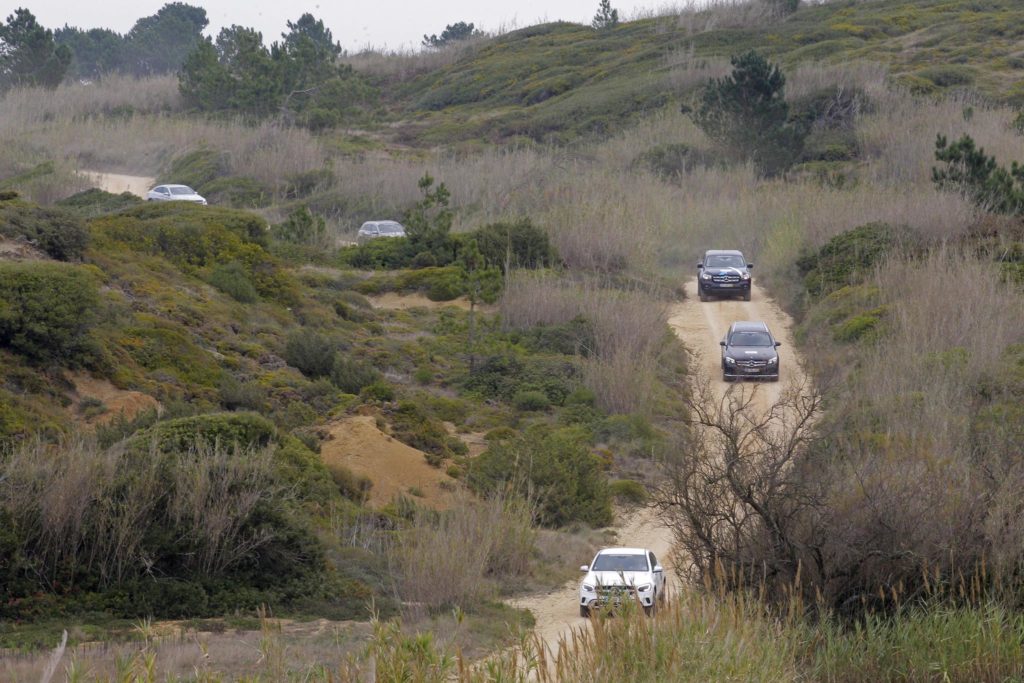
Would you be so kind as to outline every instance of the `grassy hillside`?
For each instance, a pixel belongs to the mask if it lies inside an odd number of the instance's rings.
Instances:
[[[678,107],[705,75],[720,76],[730,56],[755,48],[789,68],[814,62],[833,66],[858,61],[876,62],[888,69],[892,83],[922,95],[961,89],[972,90],[989,99],[1016,105],[1024,102],[1020,52],[1024,47],[1024,8],[1011,0],[982,3],[956,0],[852,1],[822,2],[781,18],[759,3],[715,6],[622,23],[613,29],[598,31],[582,25],[560,23],[532,26],[483,43],[455,62],[394,88],[391,96],[413,117],[404,138],[429,145],[473,138],[513,141],[520,136],[539,141],[565,142],[584,134],[605,135],[622,124],[666,107]]]

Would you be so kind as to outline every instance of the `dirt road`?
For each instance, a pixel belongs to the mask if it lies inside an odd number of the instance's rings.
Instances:
[[[80,174],[91,180],[98,188],[114,194],[119,194],[126,191],[144,198],[149,189],[155,185],[155,179],[151,177],[116,174],[85,170],[81,170]]]
[[[755,410],[765,411],[776,401],[789,383],[803,381],[803,374],[792,339],[792,320],[758,287],[754,286],[751,301],[727,300],[698,301],[695,279],[686,284],[687,300],[670,308],[668,322],[674,332],[698,358],[698,366],[711,379],[713,389],[721,395],[727,390],[755,392],[752,405]],[[731,323],[737,320],[765,321],[774,335],[782,344],[780,351],[780,382],[736,383],[727,384],[721,380],[720,341]],[[549,661],[553,662],[557,655],[560,639],[567,638],[574,629],[588,628],[588,620],[578,616],[577,596],[578,582],[572,581],[558,590],[543,594],[524,597],[512,602],[517,607],[529,609],[536,619],[535,633],[544,642],[550,653]],[[622,545],[651,548],[664,564],[670,560],[672,541],[671,533],[659,523],[654,511],[643,510],[624,519],[616,537]],[[676,575],[670,570],[669,577],[674,579]]]
[[[779,399],[784,388],[794,382],[802,382],[805,376],[792,339],[792,319],[759,287],[753,286],[751,302],[732,299],[713,299],[707,302],[700,302],[697,295],[696,279],[686,283],[686,300],[670,308],[668,324],[697,358],[699,367],[712,381],[712,387],[723,392],[729,388],[755,391],[754,406],[763,411]],[[772,333],[782,344],[779,350],[780,382],[755,382],[727,384],[721,380],[721,353],[719,344],[731,323],[738,320],[765,321]]]

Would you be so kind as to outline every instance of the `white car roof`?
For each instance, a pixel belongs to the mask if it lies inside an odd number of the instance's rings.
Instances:
[[[604,548],[599,551],[598,554],[636,555],[646,555],[649,551],[643,548],[627,547],[613,547],[611,548]]]

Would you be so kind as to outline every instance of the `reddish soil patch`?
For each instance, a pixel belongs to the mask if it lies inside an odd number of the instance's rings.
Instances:
[[[399,494],[410,497],[418,503],[431,508],[440,509],[450,506],[452,495],[443,485],[452,481],[443,470],[428,465],[423,452],[398,441],[378,428],[374,416],[354,416],[335,421],[327,426],[328,438],[321,444],[321,456],[328,468],[345,467],[355,473],[368,476],[373,482],[368,503],[376,508],[392,502]]]
[[[98,379],[82,373],[75,373],[69,376],[75,386],[75,390],[71,397],[73,402],[69,410],[75,418],[91,425],[103,425],[120,416],[129,421],[144,411],[155,409],[159,411],[163,408],[156,399],[141,392],[119,389],[107,380]],[[86,398],[101,401],[106,410],[90,417],[83,414],[82,403]]]

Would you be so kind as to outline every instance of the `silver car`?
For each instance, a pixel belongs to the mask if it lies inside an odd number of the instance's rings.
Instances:
[[[149,201],[185,201],[203,205],[207,205],[207,200],[190,187],[186,185],[174,184],[166,184],[157,186],[148,191],[146,198]]]
[[[387,237],[391,238],[396,237],[406,237],[405,227],[396,221],[391,220],[365,221],[357,232],[357,242],[363,243],[372,239]]]

